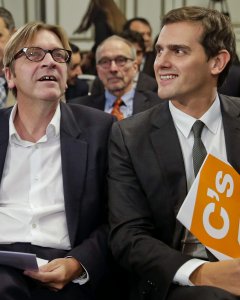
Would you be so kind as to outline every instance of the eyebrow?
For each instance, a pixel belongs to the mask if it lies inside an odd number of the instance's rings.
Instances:
[[[191,50],[190,46],[189,46],[182,44],[171,44],[173,45],[168,45],[168,48],[171,50],[180,49],[178,48],[184,49],[188,51],[192,51]]]
[[[167,45],[167,48],[171,50],[175,50],[180,48],[183,49],[188,50],[186,51],[191,51],[191,50],[190,46],[184,45],[186,44],[171,44]],[[156,51],[161,49],[163,48],[160,44],[156,44],[155,47]]]

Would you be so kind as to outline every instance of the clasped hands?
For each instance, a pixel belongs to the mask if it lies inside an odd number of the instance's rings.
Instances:
[[[83,271],[83,269],[81,265],[76,259],[72,257],[62,258],[55,259],[51,261],[45,265],[41,266],[38,271],[24,271],[25,275],[40,282],[45,286],[52,290],[56,291],[60,290],[67,284],[81,275]]]

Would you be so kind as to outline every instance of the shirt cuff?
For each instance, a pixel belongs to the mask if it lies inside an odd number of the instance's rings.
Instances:
[[[75,283],[82,285],[88,282],[89,280],[89,275],[87,271],[82,264],[83,272],[79,278],[73,280],[72,282]]]
[[[82,285],[88,282],[89,280],[89,275],[85,267],[80,263],[83,269],[83,273],[77,278],[71,281],[74,283],[78,283],[76,284]],[[73,256],[66,256],[66,258],[70,258]]]
[[[175,275],[173,279],[173,283],[184,286],[194,286],[194,285],[189,279],[189,278],[193,271],[194,271],[200,266],[205,263],[208,263],[208,261],[206,261],[194,258],[188,261],[179,268]]]

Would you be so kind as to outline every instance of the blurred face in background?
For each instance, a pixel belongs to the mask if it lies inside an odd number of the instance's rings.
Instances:
[[[13,32],[12,32],[8,29],[7,28],[3,19],[3,18],[0,17],[0,65],[2,65],[3,53],[4,49],[6,44],[10,38]],[[2,74],[2,68],[0,71],[0,74]]]
[[[144,40],[145,45],[146,49],[146,53],[147,52],[152,50],[152,33],[151,29],[148,25],[143,23],[139,21],[133,21],[130,26],[130,30],[138,32],[141,34]]]
[[[116,96],[120,96],[131,90],[133,86],[133,81],[138,69],[138,66],[136,60],[132,58],[132,52],[130,46],[124,42],[119,40],[108,40],[102,45],[100,49],[97,53],[97,69],[98,75],[104,86],[109,92]],[[110,65],[106,66],[106,61],[108,61]],[[118,63],[119,60],[125,62],[121,63]]]
[[[140,67],[143,61],[144,53],[142,49],[138,43],[133,43],[133,45],[136,50],[136,61],[138,65],[138,69],[140,70]]]
[[[75,52],[77,53],[72,53],[71,61],[68,67],[68,75],[67,84],[72,85],[74,85],[76,82],[77,77],[82,74],[81,63],[81,56],[79,52]]]

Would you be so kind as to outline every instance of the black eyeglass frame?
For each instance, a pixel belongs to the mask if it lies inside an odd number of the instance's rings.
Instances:
[[[114,61],[117,66],[120,67],[124,67],[127,63],[130,59],[130,61],[134,61],[134,59],[132,58],[127,57],[123,56],[119,55],[121,56],[116,56],[115,58],[111,58],[105,57],[102,58],[96,63],[104,69],[108,69],[110,68],[113,61]],[[115,60],[120,59],[118,58],[125,60],[121,63],[123,63],[123,65],[119,64],[118,66],[118,62]],[[108,63],[108,65],[104,66],[103,65],[101,62],[102,60],[106,60],[106,63]]]
[[[59,63],[69,63],[71,59],[72,51],[63,48],[47,49],[43,49],[40,47],[25,47],[21,49],[13,56],[13,60],[12,61],[17,59],[21,57],[22,54],[24,54],[28,60],[35,62],[37,62],[42,61],[47,53],[50,53],[52,57],[54,60],[55,61]],[[43,53],[46,53],[39,59],[34,60],[30,58],[27,53],[27,51],[30,49],[39,49],[43,51]],[[56,60],[56,57],[54,56],[54,52],[58,50],[62,50],[65,51],[68,56],[64,61],[60,61]]]

